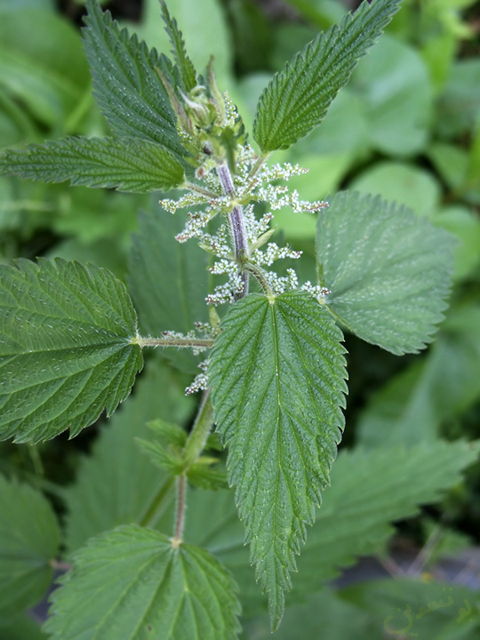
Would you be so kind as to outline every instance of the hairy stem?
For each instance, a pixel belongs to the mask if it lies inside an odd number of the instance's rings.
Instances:
[[[176,519],[174,535],[174,541],[178,544],[182,541],[185,518],[186,502],[187,482],[187,478],[185,474],[183,474],[177,477],[176,511]]]
[[[177,478],[177,484],[176,519],[174,535],[174,543],[178,545],[182,540],[185,518],[186,502],[187,480],[187,471],[200,455],[205,447],[206,442],[211,429],[213,418],[213,409],[209,397],[208,389],[204,394],[191,432],[188,438],[183,451],[183,456],[185,463],[184,473]]]
[[[271,288],[265,276],[265,272],[261,268],[256,265],[249,263],[246,268],[250,274],[254,276],[259,283],[263,290],[266,295],[269,296],[273,295]]]
[[[230,227],[234,244],[234,252],[235,258],[241,267],[243,286],[242,293],[237,295],[237,299],[245,296],[248,292],[248,282],[249,276],[244,264],[248,260],[249,250],[247,236],[243,213],[243,206],[237,203],[229,214]],[[217,164],[217,173],[224,193],[233,200],[235,199],[235,189],[232,176],[227,163]]]
[[[169,337],[161,338],[145,338],[137,335],[136,337],[131,339],[131,344],[138,344],[141,348],[148,347],[166,347],[189,348],[210,348],[214,345],[214,340],[208,339],[184,338]]]

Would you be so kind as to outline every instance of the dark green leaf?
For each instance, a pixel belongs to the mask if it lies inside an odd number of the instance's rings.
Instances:
[[[92,72],[94,93],[98,103],[114,132],[121,136],[130,136],[159,143],[181,158],[187,155],[181,144],[176,129],[176,120],[161,82],[155,68],[160,68],[169,75],[170,67],[167,61],[157,53],[156,49],[149,50],[145,42],[139,42],[135,35],[130,37],[126,29],[121,30],[117,22],[113,21],[109,12],[103,13],[95,0],[88,0],[88,16],[85,20],[87,27],[83,31],[86,51]]]
[[[229,451],[227,468],[230,483],[236,485],[236,499],[240,517],[245,523],[246,539],[251,545],[251,560],[257,564],[256,574],[262,589],[268,593],[273,628],[277,627],[283,614],[285,590],[291,587],[289,572],[296,568],[295,558],[306,538],[306,524],[314,523],[315,511],[321,500],[321,490],[329,483],[329,473],[341,437],[346,376],[341,334],[326,309],[304,292],[291,292],[272,299],[255,293],[234,304],[222,324],[222,331],[211,353],[210,382],[217,430]]]
[[[400,0],[374,0],[370,5],[365,1],[353,15],[347,15],[338,26],[334,26],[326,33],[321,33],[292,58],[279,73],[274,76],[262,94],[259,101],[253,131],[254,137],[263,152],[286,149],[319,125],[340,88],[345,85],[357,63],[374,43],[397,10]]]
[[[44,145],[29,145],[23,150],[8,150],[0,154],[0,175],[14,175],[24,178],[47,182],[62,182],[70,180],[71,184],[98,187],[116,188],[122,191],[143,192],[172,188],[181,184],[184,179],[184,171],[178,160],[163,147],[157,144],[132,139],[96,138],[91,139],[70,137],[59,141],[48,142]]]
[[[208,255],[193,241],[183,244],[176,242],[173,237],[181,232],[185,225],[185,219],[182,213],[172,214],[160,209],[155,202],[151,214],[141,213],[139,219],[139,234],[134,237],[129,262],[129,288],[139,315],[140,327],[144,333],[154,336],[160,336],[162,331],[169,330],[185,333],[193,329],[195,321],[208,322],[208,309],[205,303],[205,298],[209,292]],[[162,355],[179,368],[190,373],[198,373],[197,365],[200,360],[186,349],[180,350],[170,348],[162,350]]]
[[[399,446],[367,451],[361,449],[341,452],[331,471],[331,486],[323,493],[323,503],[317,514],[317,522],[309,531],[306,545],[299,559],[293,590],[289,595],[289,602],[303,601],[305,596],[323,588],[325,582],[338,576],[340,568],[354,564],[357,556],[375,554],[395,532],[391,522],[417,515],[419,505],[434,503],[440,500],[444,492],[461,481],[461,472],[478,458],[479,444],[462,442],[448,443],[438,441],[429,444],[406,448]],[[261,611],[265,606],[259,596],[247,550],[243,545],[241,527],[235,514],[232,492],[218,492],[192,491],[189,495],[189,507],[186,533],[188,541],[211,550],[225,566],[231,569],[241,589],[241,597],[246,616]],[[202,516],[209,513],[208,523]]]
[[[0,438],[14,437],[17,442],[36,442],[51,438],[68,428],[71,436],[77,435],[82,428],[95,422],[105,408],[109,416],[129,394],[136,375],[143,362],[140,347],[132,342],[136,337],[136,316],[124,285],[109,272],[91,265],[87,267],[58,259],[52,262],[41,258],[38,264],[20,259],[15,267],[0,266],[0,359],[1,381],[0,394]]]
[[[355,334],[396,354],[419,351],[430,341],[446,307],[445,299],[449,291],[453,266],[453,237],[442,229],[435,228],[427,219],[417,217],[408,209],[384,202],[378,197],[361,197],[357,192],[343,192],[336,195],[329,208],[319,214],[317,230],[317,253],[320,283],[331,292],[326,298],[328,306],[339,320]]]
[[[180,75],[183,90],[188,93],[196,86],[197,82],[195,69],[185,50],[185,45],[182,34],[179,29],[176,20],[170,16],[167,5],[164,0],[160,0],[162,10],[162,14],[166,27],[166,31],[169,37],[172,47],[172,51],[177,69]]]
[[[55,515],[48,501],[38,492],[27,485],[21,485],[14,481],[10,482],[0,476],[0,603],[0,634],[2,633],[1,622],[20,613],[25,609],[34,605],[44,596],[52,580],[53,572],[50,562],[54,559],[58,549],[60,532]]]
[[[61,588],[55,591],[52,597],[52,616],[45,625],[45,629],[52,634],[52,640],[93,640],[101,636],[105,640],[136,640],[150,637],[159,640],[234,640],[239,630],[237,619],[240,609],[236,594],[237,588],[230,575],[209,552],[187,544],[174,545],[171,539],[157,532],[131,525],[116,529],[91,540],[87,546],[75,554],[73,571],[66,575]]]

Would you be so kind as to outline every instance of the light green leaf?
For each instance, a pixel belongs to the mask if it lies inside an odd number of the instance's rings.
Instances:
[[[341,87],[345,85],[357,63],[375,42],[398,8],[399,0],[374,0],[370,5],[365,1],[354,14],[345,16],[339,26],[334,26],[326,33],[321,33],[303,49],[274,76],[262,95],[258,104],[253,133],[255,139],[263,152],[286,149],[321,123],[330,104]]]
[[[425,147],[428,141],[431,126],[433,106],[433,92],[427,66],[419,53],[412,47],[385,34],[378,44],[358,66],[349,86],[362,99],[364,116],[367,120],[371,145],[377,150],[385,154],[400,156],[406,156],[420,153]]]
[[[88,68],[77,32],[72,24],[55,12],[40,6],[36,8],[25,6],[8,7],[0,13],[0,87],[5,88],[9,95],[25,106],[34,117],[42,123],[57,130],[62,130],[71,114],[78,106],[89,86],[89,77]]]
[[[38,264],[22,259],[14,267],[0,266],[0,367],[2,380],[0,390],[0,439],[14,437],[16,442],[37,442],[51,438],[68,428],[71,436],[77,435],[82,429],[96,421],[105,407],[108,416],[129,394],[136,375],[143,362],[140,347],[130,342],[136,335],[136,316],[124,285],[109,272],[92,265],[86,267],[74,262],[39,260]]]
[[[222,324],[222,331],[211,353],[210,382],[217,431],[229,451],[227,467],[230,483],[236,485],[236,500],[240,517],[245,523],[246,539],[251,545],[251,560],[257,564],[256,575],[263,591],[267,591],[273,630],[277,627],[283,614],[284,592],[291,587],[289,572],[296,568],[295,558],[306,538],[306,524],[314,523],[315,507],[321,502],[321,490],[329,483],[329,475],[343,427],[342,408],[346,391],[344,350],[340,343],[342,335],[325,309],[305,292],[290,292],[273,299],[255,293],[234,304]]]
[[[83,30],[86,52],[90,64],[93,81],[94,93],[100,108],[107,119],[114,133],[121,136],[128,136],[159,143],[181,158],[187,155],[180,142],[176,129],[176,121],[163,86],[155,68],[160,68],[169,75],[171,64],[154,49],[150,50],[144,42],[139,42],[135,35],[131,37],[125,29],[121,30],[117,22],[113,21],[109,12],[103,13],[95,0],[88,0],[88,16],[85,20],[87,27]]]
[[[82,185],[92,187],[116,188],[122,191],[143,192],[172,188],[181,184],[184,179],[184,172],[181,164],[169,151],[157,144],[132,139],[98,138],[84,138],[68,137],[58,141],[51,141],[43,145],[29,145],[23,150],[7,150],[0,154],[0,175],[14,175],[24,178],[47,182],[63,182],[69,180],[72,185]]]
[[[379,194],[386,200],[407,206],[418,215],[432,218],[439,206],[442,195],[442,189],[440,184],[431,172],[412,164],[388,161],[377,163],[372,167],[361,173],[349,184],[349,188],[364,194]]]
[[[430,341],[446,307],[445,300],[449,290],[453,259],[453,238],[443,230],[433,227],[427,219],[419,218],[406,208],[386,203],[378,197],[361,197],[357,192],[344,192],[336,195],[330,206],[319,214],[317,230],[317,253],[320,283],[330,291],[326,298],[328,309],[351,331],[363,339],[397,354],[419,351]]]
[[[53,572],[50,562],[54,559],[58,549],[60,532],[55,515],[48,501],[38,492],[27,485],[22,485],[14,481],[10,482],[0,475],[0,594],[0,623],[20,613],[25,609],[34,605],[45,595],[53,576]]]
[[[339,576],[340,568],[355,564],[357,556],[370,555],[383,550],[384,545],[394,532],[393,522],[416,515],[420,505],[437,503],[446,491],[461,481],[461,472],[477,460],[479,449],[478,443],[436,441],[407,448],[398,445],[370,450],[341,451],[331,473],[331,485],[323,494],[322,507],[318,510],[316,524],[309,530],[306,545],[298,561],[298,571],[288,602],[304,601],[305,596],[322,589],[325,582]],[[226,566],[230,568],[241,589],[242,605],[247,616],[263,610],[264,604],[259,597],[247,551],[243,545],[240,527],[235,516],[232,492],[218,492],[192,491],[189,495],[189,507],[186,533],[188,541],[207,548]],[[209,513],[208,524],[203,517],[205,513]]]
[[[178,27],[176,20],[170,16],[167,5],[164,0],[160,1],[162,12],[162,16],[166,26],[166,31],[169,37],[176,66],[180,76],[183,90],[188,93],[196,86],[197,82],[195,69],[185,50],[185,45],[182,34]]]
[[[152,203],[151,213],[141,212],[139,218],[139,234],[134,236],[129,261],[129,288],[138,313],[142,332],[155,336],[160,336],[162,331],[169,330],[186,333],[192,330],[195,322],[208,322],[208,309],[205,303],[205,298],[209,291],[208,254],[192,241],[182,245],[173,238],[184,229],[185,218],[180,214],[173,215],[159,208],[157,203]],[[161,355],[166,358],[175,366],[190,373],[198,373],[197,365],[200,359],[185,349],[169,349],[162,350]]]
[[[194,409],[193,396],[185,397],[184,390],[187,380],[178,379],[178,372],[173,372],[160,360],[149,360],[139,379],[132,396],[113,416],[109,424],[105,425],[89,456],[82,459],[78,470],[76,483],[67,488],[66,546],[69,551],[73,551],[85,544],[88,538],[123,524],[141,523],[166,475],[142,452],[135,442],[135,438],[146,439],[152,434],[146,423],[158,418],[183,424],[190,416]],[[173,520],[169,519],[165,531],[169,534],[173,528]]]
[[[51,616],[44,629],[52,634],[52,640],[93,640],[101,636],[105,640],[134,640],[150,637],[160,640],[234,640],[239,630],[237,619],[240,609],[236,594],[237,588],[229,573],[208,552],[187,544],[174,545],[171,539],[157,532],[131,525],[116,529],[91,540],[88,545],[74,555],[74,569],[63,579],[63,586],[52,594]],[[82,602],[82,615],[77,609]]]
[[[439,211],[435,219],[436,223],[454,235],[460,241],[455,248],[455,266],[454,279],[465,279],[474,274],[480,268],[480,218],[474,209],[459,205],[454,205],[446,207]]]
[[[228,79],[231,71],[232,56],[229,31],[223,5],[217,0],[202,0],[201,3],[190,0],[167,0],[168,7],[171,14],[177,21],[184,39],[187,51],[195,67],[202,72],[206,67],[211,56],[214,58],[217,77],[221,86]],[[142,14],[140,23],[130,23],[128,28],[148,43],[154,45],[159,51],[167,52],[170,45],[169,37],[165,31],[160,17],[158,0],[145,0],[142,4]]]

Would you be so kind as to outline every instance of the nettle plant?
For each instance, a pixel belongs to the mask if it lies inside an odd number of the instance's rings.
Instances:
[[[169,536],[149,527],[155,516],[99,535],[73,556],[73,565],[54,594],[46,629],[54,639],[101,638],[235,638],[238,633],[239,598],[233,577],[210,552],[184,542],[184,520],[189,482],[208,489],[231,485],[260,589],[267,594],[272,631],[279,626],[291,577],[329,476],[343,431],[347,373],[340,325],[367,341],[397,354],[419,351],[430,340],[446,306],[452,262],[451,236],[403,207],[348,192],[338,194],[329,202],[305,202],[285,185],[287,179],[307,170],[290,164],[266,164],[274,151],[288,148],[320,124],[332,100],[398,8],[399,0],[373,0],[305,46],[268,84],[258,102],[251,145],[234,102],[217,87],[212,64],[199,76],[186,52],[181,32],[162,0],[161,9],[172,48],[172,60],[138,41],[89,0],[84,39],[97,101],[111,128],[112,136],[97,139],[71,137],[0,154],[0,174],[38,180],[140,192],[175,189],[184,191],[180,198],[159,201],[166,211],[184,218],[183,228],[171,242],[196,243],[208,254],[211,288],[204,299],[209,311],[185,335],[160,325],[155,336],[140,336],[134,304],[124,284],[104,268],[60,260],[20,261],[0,269],[1,438],[31,443],[49,440],[67,429],[72,437],[97,420],[105,409],[108,416],[126,399],[143,364],[142,350],[149,347],[172,350],[171,360],[185,361],[185,349],[200,357],[199,371],[186,393],[204,392],[191,432],[156,420],[155,439],[141,445],[166,473],[153,505],[158,512],[176,490],[173,530]],[[302,254],[271,241],[273,211],[288,205],[295,212],[318,214],[317,281],[300,283],[294,266]],[[168,272],[138,278],[132,273],[130,290],[140,315],[155,296],[155,281],[170,277]],[[216,444],[211,425],[228,453],[225,473],[217,456],[203,453]],[[280,273],[272,268],[279,259],[291,259],[291,267]],[[136,241],[137,263],[148,259]]]

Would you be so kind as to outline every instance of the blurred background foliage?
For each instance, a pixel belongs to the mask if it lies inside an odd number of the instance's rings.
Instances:
[[[311,171],[291,181],[305,199],[322,199],[344,188],[379,194],[410,207],[420,216],[426,216],[458,238],[451,305],[434,344],[421,354],[399,358],[347,335],[350,387],[344,447],[381,448],[390,444],[410,446],[439,440],[480,439],[480,3],[473,0],[407,0],[380,42],[359,65],[348,86],[339,93],[321,127],[290,150],[276,154],[275,161],[296,161]],[[85,9],[81,0],[0,0],[0,148],[74,135],[103,136],[109,129],[92,99],[88,67],[81,45],[79,26]],[[331,0],[169,0],[169,7],[184,33],[187,48],[197,68],[203,68],[213,53],[220,86],[229,90],[250,130],[258,97],[272,74],[318,32],[339,20],[356,3]],[[157,209],[156,198],[59,185],[51,186],[0,177],[0,261],[9,262],[17,257],[56,256],[100,264],[126,279],[132,232],[138,230],[137,212]],[[421,516],[399,522],[393,548],[413,551],[427,547],[429,561],[480,542],[480,467],[479,463],[468,470],[465,482],[454,487],[440,504],[424,507]],[[293,608],[279,637],[285,638],[308,613],[323,612],[323,638],[394,637],[372,623],[407,598],[421,602],[421,589],[399,581],[387,592],[374,586],[360,593],[348,589],[341,600],[330,595]],[[29,481],[47,491],[61,513],[63,484],[74,479],[80,459],[101,431],[101,425],[90,429],[70,444],[64,437],[37,447],[0,445],[0,471]],[[169,49],[156,0],[116,0],[104,3],[116,18],[162,52]],[[312,278],[315,217],[283,210],[274,216],[280,232],[293,247],[304,251],[303,277]],[[180,372],[163,377],[162,387],[187,426],[193,406],[179,399],[186,380]],[[262,621],[251,626],[248,638],[268,637]],[[355,622],[356,634],[341,626],[346,618]],[[470,574],[478,575],[480,559],[473,559]]]

